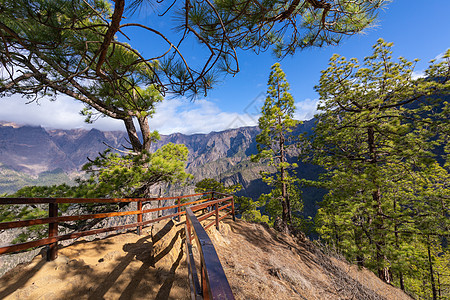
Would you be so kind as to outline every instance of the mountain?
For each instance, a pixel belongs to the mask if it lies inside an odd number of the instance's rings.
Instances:
[[[52,129],[47,130],[39,126],[23,126],[11,123],[0,122],[0,193],[10,193],[25,185],[58,184],[65,181],[69,181],[75,176],[80,174],[81,167],[87,162],[87,157],[93,158],[108,147],[123,149],[123,145],[127,145],[127,137],[126,132],[118,131],[103,132],[96,129],[88,130],[81,129],[65,130]],[[185,144],[189,151],[187,171],[194,175],[194,180],[189,187],[171,189],[171,193],[183,193],[192,192],[194,183],[204,178],[212,177],[227,184],[241,183],[244,189],[238,193],[256,199],[260,194],[270,189],[260,180],[260,170],[267,170],[267,166],[257,163],[250,162],[250,155],[257,153],[255,137],[260,131],[258,127],[253,127],[244,127],[205,134],[198,134],[188,135],[177,133],[162,136],[159,142],[153,144],[151,150],[155,150],[163,145],[168,143]],[[318,189],[309,188],[304,190],[305,215],[314,215],[316,208],[316,201],[321,197],[321,193]],[[320,170],[316,167],[300,163],[297,172],[300,177],[311,179],[315,178]],[[295,133],[311,132],[314,123],[312,119],[296,127]],[[290,151],[289,160],[296,161],[299,150]]]
[[[67,170],[75,169],[76,167],[64,151],[57,145],[48,132],[41,127],[24,126],[16,128],[8,126],[0,126],[0,163],[1,163],[15,170],[30,174],[36,174],[60,168]]]

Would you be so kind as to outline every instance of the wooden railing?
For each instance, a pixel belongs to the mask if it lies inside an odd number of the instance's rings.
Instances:
[[[189,277],[191,284],[191,295],[193,299],[234,299],[232,292],[214,247],[205,229],[213,225],[219,230],[219,221],[230,215],[235,219],[234,202],[233,196],[214,192],[207,192],[175,197],[153,198],[137,198],[97,199],[75,198],[0,198],[0,205],[25,205],[48,204],[48,217],[36,219],[6,222],[0,222],[0,230],[25,227],[35,225],[48,224],[48,238],[12,245],[0,246],[0,254],[15,252],[41,246],[48,245],[47,260],[54,260],[57,256],[57,243],[60,241],[124,229],[137,228],[137,232],[140,236],[143,226],[168,218],[177,217],[179,222],[181,215],[186,214],[186,223],[185,227],[186,237],[186,246]],[[132,211],[114,212],[69,216],[58,216],[58,205],[64,203],[74,204],[79,203],[132,203],[137,202],[137,210]],[[136,222],[128,224],[58,235],[58,223],[65,222],[113,217],[136,215]],[[199,282],[192,250],[192,241],[195,238],[200,256],[201,286]],[[176,208],[177,212],[143,222],[143,215],[149,213]],[[153,201],[162,201],[164,200],[176,200],[178,204],[157,208],[143,209],[144,205]],[[181,199],[204,196],[210,195],[210,197],[199,199],[181,204]],[[200,222],[206,220],[214,215],[214,220],[206,224],[204,229]],[[203,214],[197,218],[193,212],[204,210]],[[186,207],[186,211],[182,211],[182,207]]]
[[[168,218],[177,217],[180,221],[180,216],[187,213],[181,209],[184,206],[202,203],[213,199],[212,196],[213,192],[206,192],[195,194],[175,197],[153,198],[127,198],[105,199],[69,198],[0,198],[0,205],[19,204],[25,205],[48,204],[48,217],[36,219],[6,222],[0,222],[0,230],[16,228],[21,228],[34,225],[45,224],[49,224],[48,237],[41,239],[13,245],[0,246],[0,254],[15,252],[45,245],[50,245],[47,254],[47,260],[54,260],[57,256],[57,245],[58,241],[66,240],[118,230],[133,228],[137,228],[138,234],[141,234],[142,227],[155,222]],[[78,203],[101,203],[105,204],[114,203],[132,203],[137,202],[137,210],[131,211],[115,212],[91,214],[71,216],[58,216],[58,204],[67,203],[73,204]],[[65,222],[123,216],[129,215],[137,215],[135,223],[70,233],[62,235],[58,235],[58,223]],[[142,209],[146,203],[164,200],[176,200],[178,204],[169,206],[146,209]],[[143,221],[143,215],[148,213],[172,209],[176,209],[177,212],[154,219]],[[184,203],[181,203],[181,199],[201,196],[210,195],[212,197]]]
[[[205,229],[215,224],[216,228],[219,229],[219,221],[231,214],[235,219],[234,208],[234,201],[233,196],[217,193],[214,195],[223,196],[223,198],[202,203],[186,208],[186,224],[185,228],[186,234],[186,254],[191,292],[191,297],[193,300],[200,299],[212,299],[217,300],[234,299],[231,289],[215,249]],[[201,280],[199,281],[192,248],[192,241],[195,237],[200,258],[200,268]],[[211,212],[204,214],[198,219],[193,212],[200,210],[209,208],[214,208]],[[212,216],[214,216],[214,220],[207,224],[203,227],[200,222]],[[219,212],[225,209],[227,212],[221,216]]]

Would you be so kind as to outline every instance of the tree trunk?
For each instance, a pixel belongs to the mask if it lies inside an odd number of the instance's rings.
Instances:
[[[358,249],[358,254],[357,252],[356,257],[357,265],[361,267],[364,267],[364,254],[362,250],[362,234],[361,230],[358,229],[357,225],[355,225],[354,233],[355,245],[356,245]]]
[[[433,300],[437,300],[437,292],[435,284],[435,280],[434,278],[432,261],[431,254],[431,250],[429,236],[427,238],[427,248],[429,265],[430,277],[431,284],[433,297]]]
[[[400,245],[399,246],[398,228],[398,224],[396,219],[395,222],[394,228],[395,236],[395,241],[397,249],[398,249]],[[399,272],[399,281],[401,290],[405,291],[403,275],[403,273],[401,269]],[[394,216],[397,212],[396,203],[395,197],[394,200],[393,204],[394,212]]]
[[[282,165],[280,169],[280,173],[282,200],[282,219],[283,221],[286,225],[290,223],[290,218],[289,211],[290,211],[288,199],[287,194],[287,189],[285,179],[285,169],[283,165]],[[283,164],[285,159],[284,140],[283,134],[281,132],[280,134],[280,140],[279,144],[280,148],[280,164]]]
[[[383,253],[384,251],[385,244],[383,232],[384,230],[384,220],[381,199],[381,195],[380,188],[377,182],[376,183],[377,175],[378,174],[372,173],[372,182],[374,186],[374,190],[372,191],[372,195],[373,205],[375,209],[375,236],[374,241],[376,249],[377,271],[379,278],[388,283],[390,282],[390,278],[388,268],[384,266],[385,257]],[[370,162],[375,168],[378,162],[377,158],[377,154],[375,148],[375,132],[373,127],[368,127],[367,131],[368,135],[368,146],[369,150]],[[372,172],[376,172],[376,170],[372,170]]]
[[[149,152],[150,150],[151,143],[150,130],[148,122],[148,117],[146,116],[139,116],[138,119],[139,126],[143,136],[143,140],[142,147],[143,151],[145,151]]]
[[[141,153],[143,149],[143,146],[137,134],[136,128],[135,128],[132,117],[131,116],[123,120],[127,131],[128,137],[129,137],[131,146],[134,152]]]

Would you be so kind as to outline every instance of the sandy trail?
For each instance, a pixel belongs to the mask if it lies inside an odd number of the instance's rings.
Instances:
[[[165,224],[158,224],[145,230],[141,236],[131,232],[127,233],[114,235],[103,239],[89,242],[85,241],[80,241],[59,250],[59,256],[55,261],[47,262],[41,254],[34,258],[30,264],[18,266],[0,278],[0,299],[139,299],[189,299],[189,288],[184,253],[180,237],[182,226],[171,221]]]

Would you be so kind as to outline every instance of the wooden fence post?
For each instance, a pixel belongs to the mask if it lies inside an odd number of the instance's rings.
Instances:
[[[177,200],[177,205],[178,205],[177,209],[178,217],[178,222],[180,222],[181,218],[181,200],[179,197]]]
[[[234,204],[235,204],[234,200],[234,196],[232,196],[232,218],[234,222],[235,220],[235,209]]]
[[[203,300],[210,300],[209,289],[206,277],[206,271],[203,262],[201,262],[201,270],[202,294]]]
[[[141,211],[139,212],[141,213],[137,214],[137,221],[138,223],[143,221],[142,208],[142,200],[139,200],[137,203],[137,210]],[[142,225],[139,225],[137,228],[137,234],[140,235],[142,234]]]
[[[216,229],[219,230],[219,212],[218,207],[219,209],[218,203],[215,203],[215,211],[216,217],[215,221]]]
[[[53,242],[55,243],[50,244],[47,252],[47,261],[51,261],[56,259],[57,257],[57,249],[58,245],[57,242]],[[53,223],[49,223],[49,238],[54,237],[58,235],[58,223],[56,222],[51,222]],[[49,203],[49,216],[50,218],[59,216],[58,215],[58,204],[56,203]]]

